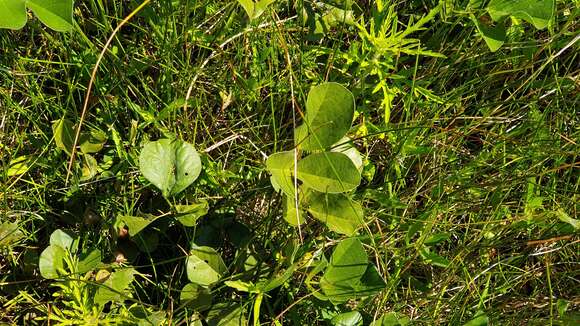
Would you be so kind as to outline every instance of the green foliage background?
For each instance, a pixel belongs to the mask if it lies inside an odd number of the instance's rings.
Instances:
[[[91,72],[101,50],[117,24],[141,3],[137,1],[90,1],[75,2],[70,26],[55,29],[32,4],[17,5],[32,10],[9,29],[0,30],[0,324],[191,324],[195,325],[282,324],[296,325],[497,324],[569,324],[578,320],[578,212],[579,192],[578,33],[580,3],[573,1],[503,1],[423,0],[385,1],[216,1],[194,0],[152,1],[118,32],[99,67],[70,182],[66,183],[67,167]],[[275,169],[266,160],[277,152],[294,159],[295,129],[309,119],[309,90],[327,82],[344,86],[354,97],[354,118],[347,134],[353,146],[310,155],[317,148],[298,148],[300,163],[311,155],[349,156],[360,175],[360,184],[342,194],[300,192],[300,202],[293,200],[293,162]],[[159,139],[178,139],[195,147],[200,162],[190,169],[195,175],[177,189],[162,183],[162,189],[139,167],[142,150]],[[347,219],[360,212],[363,221],[333,228],[328,216]],[[292,183],[276,192],[269,177],[277,172]],[[517,8],[527,3],[543,9],[531,14]],[[0,0],[1,9],[11,1]]]

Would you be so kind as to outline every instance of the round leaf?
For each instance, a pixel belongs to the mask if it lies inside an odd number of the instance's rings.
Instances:
[[[196,247],[192,249],[190,255],[187,259],[187,271],[188,279],[193,283],[203,286],[209,286],[215,283],[227,272],[227,268],[221,257],[213,248],[202,246],[200,247]]]
[[[187,303],[188,307],[190,307],[198,311],[203,311],[209,309],[211,306],[212,297],[208,290],[193,283],[189,283],[181,290],[180,297],[180,301],[183,303]]]
[[[298,178],[308,187],[320,192],[337,193],[346,192],[354,189],[360,184],[361,176],[358,170],[349,157],[344,154],[335,152],[323,152],[309,155],[298,162]]]
[[[177,140],[161,139],[161,140],[149,143],[144,146],[139,159],[140,169],[146,179],[147,179],[163,192],[161,193],[166,197],[177,194],[186,188],[197,179],[201,171],[201,160],[195,148],[190,144]]]
[[[64,270],[65,263],[64,260],[66,253],[65,249],[58,245],[49,245],[41,254],[39,260],[39,268],[41,276],[47,279],[55,279],[59,277],[60,271]]]
[[[326,149],[338,141],[347,133],[351,126],[354,115],[355,107],[354,97],[350,91],[343,86],[337,83],[324,83],[311,89],[308,95],[306,106],[306,114],[302,125],[295,129],[295,142],[300,145],[302,149],[309,151],[320,150]]]
[[[353,235],[356,231],[363,223],[363,210],[361,205],[357,202],[350,199],[342,194],[333,194],[318,193],[310,195],[309,199],[310,205],[308,208],[313,217],[324,223],[333,231],[342,234],[349,235]]]
[[[0,28],[16,29],[20,29],[25,26],[27,19],[25,4],[25,0],[0,0],[0,19]]]
[[[57,31],[63,32],[71,30],[73,27],[73,0],[28,0],[26,4],[42,22],[50,28]]]

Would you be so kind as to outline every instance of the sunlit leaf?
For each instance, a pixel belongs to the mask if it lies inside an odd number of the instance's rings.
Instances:
[[[119,269],[112,273],[104,283],[97,290],[94,297],[94,301],[96,304],[103,305],[110,301],[123,301],[126,297],[126,290],[133,281],[136,271],[132,268],[122,268],[124,269]]]
[[[67,254],[65,249],[60,246],[56,245],[49,245],[41,254],[39,260],[39,268],[41,276],[46,279],[55,279],[59,277],[64,271],[65,262],[64,259]]]
[[[294,197],[295,190],[293,175],[294,171],[295,153],[294,151],[285,151],[276,153],[269,156],[266,162],[266,166],[271,175],[271,181],[274,187],[280,190],[289,197]]]
[[[312,154],[306,157],[298,162],[298,178],[302,181],[304,185],[320,192],[337,193],[346,192],[354,189],[360,184],[361,178],[360,173],[349,157],[344,154],[335,152],[325,152]]]
[[[346,196],[342,194],[312,193],[308,199],[309,205],[307,210],[316,219],[324,223],[332,230],[338,233],[348,235],[353,235],[359,227],[363,225],[363,209],[359,203],[350,199]]]
[[[337,83],[324,83],[311,89],[308,95],[306,107],[306,114],[302,125],[295,129],[295,142],[303,149],[308,151],[321,150],[328,148],[338,141],[347,133],[351,126],[354,114],[355,107],[354,98],[351,92],[343,86]]]
[[[193,283],[204,286],[209,286],[215,283],[223,276],[227,273],[227,268],[220,255],[213,248],[204,246],[199,247],[195,246],[191,251],[187,259],[186,269],[187,271],[188,279]]]
[[[73,0],[27,0],[26,4],[43,23],[54,30],[63,32],[72,30],[73,26]]]
[[[493,20],[497,22],[509,16],[525,20],[533,25],[538,29],[542,29],[548,26],[549,21],[553,17],[555,4],[554,5],[554,0],[491,0],[487,7],[487,10]]]
[[[342,313],[335,316],[331,319],[331,324],[335,326],[353,326],[362,325],[363,321],[362,315],[357,311],[352,311],[350,312]]]
[[[71,155],[75,136],[73,124],[69,121],[63,118],[53,123],[52,128],[55,141],[57,147],[65,151],[67,154]]]
[[[157,141],[146,144],[142,150],[139,159],[140,169],[146,179],[147,179],[162,191],[163,196],[168,197],[171,195],[175,195],[182,191],[197,179],[201,171],[201,160],[195,148],[191,144],[178,140],[162,139]]]
[[[244,9],[251,20],[255,19],[262,15],[270,4],[276,1],[274,0],[237,0]]]
[[[16,29],[20,29],[24,27],[26,23],[27,19],[25,4],[25,0],[0,0],[0,28]]]
[[[175,205],[176,210],[178,214],[176,218],[179,222],[185,226],[191,227],[195,226],[198,219],[208,213],[209,207],[207,201],[203,200],[196,203],[185,205]]]

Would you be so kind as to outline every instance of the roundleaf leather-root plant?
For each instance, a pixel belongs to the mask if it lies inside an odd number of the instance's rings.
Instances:
[[[362,160],[360,153],[349,143],[350,139],[345,136],[351,127],[355,110],[355,101],[351,92],[339,84],[330,82],[313,87],[308,94],[303,124],[295,129],[296,150],[286,151],[272,154],[267,160],[266,164],[271,176],[271,182],[274,188],[284,194],[284,219],[293,226],[304,224],[306,212],[316,219],[324,223],[334,232],[352,236],[363,223],[363,209],[359,203],[351,199],[350,192],[359,186],[361,180]],[[301,157],[303,153],[309,153],[305,157]]]

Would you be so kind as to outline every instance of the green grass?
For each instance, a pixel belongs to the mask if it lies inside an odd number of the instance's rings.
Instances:
[[[390,311],[409,318],[415,324],[463,325],[482,311],[493,325],[574,324],[580,305],[578,230],[562,220],[564,215],[577,220],[579,210],[580,126],[578,87],[578,2],[558,1],[553,23],[547,30],[536,31],[528,24],[497,52],[491,53],[462,9],[467,1],[455,1],[455,11],[448,7],[444,18],[439,15],[412,36],[426,49],[446,56],[397,54],[384,80],[402,91],[393,98],[389,124],[384,124],[383,94],[372,90],[382,80],[360,64],[372,60],[373,51],[353,48],[362,41],[356,27],[340,23],[323,36],[314,39],[298,21],[293,1],[280,1],[253,23],[235,1],[156,1],[119,31],[98,70],[83,130],[98,128],[109,136],[104,148],[94,156],[100,168],[96,176],[81,181],[83,158],[77,158],[70,183],[65,183],[69,156],[56,146],[51,125],[61,117],[78,122],[90,74],[99,53],[114,28],[139,2],[87,1],[75,3],[76,29],[70,33],[54,33],[32,18],[21,31],[0,30],[0,220],[19,224],[20,240],[0,242],[0,324],[47,324],[57,309],[75,311],[72,297],[54,297],[56,281],[41,278],[37,260],[54,229],[68,229],[79,235],[83,246],[100,248],[105,262],[112,263],[116,250],[122,251],[139,273],[123,301],[106,308],[100,318],[103,323],[124,320],[131,304],[165,314],[165,324],[185,325],[197,312],[179,301],[180,291],[187,282],[184,260],[192,242],[216,248],[233,272],[226,279],[242,273],[247,254],[257,258],[261,271],[280,271],[294,260],[306,263],[312,255],[330,254],[337,241],[344,238],[312,219],[300,229],[304,238],[281,217],[282,198],[272,190],[263,156],[293,148],[293,126],[299,124],[309,88],[324,81],[337,81],[353,91],[359,112],[350,134],[367,162],[363,182],[354,195],[364,206],[367,226],[359,231],[370,258],[388,285],[378,295],[336,306],[315,298],[305,284],[310,268],[299,268],[284,285],[264,296],[259,315],[261,324],[322,325],[339,312],[360,311],[366,324]],[[138,158],[143,142],[173,135],[194,145],[202,155],[203,175],[175,201],[209,200],[210,211],[195,228],[186,228],[170,219],[161,219],[152,226],[159,238],[158,249],[147,254],[131,244],[118,239],[114,224],[117,216],[169,213],[170,205],[139,173]],[[400,31],[436,6],[436,1],[405,1],[395,3]],[[226,287],[222,282],[212,288],[213,303],[241,303],[250,322],[255,297]],[[10,161],[26,155],[27,172],[10,176]],[[357,1],[368,25],[371,19],[371,1]],[[82,221],[88,209],[99,215],[100,221],[90,226]],[[426,247],[447,261],[432,262],[424,258]],[[249,230],[251,241],[235,246],[235,237]],[[446,236],[440,243],[425,245],[438,233]],[[165,116],[154,122],[146,120],[167,108]],[[71,275],[71,288],[84,283]],[[191,87],[187,110],[181,105]],[[428,89],[433,95],[418,95],[418,89]]]

